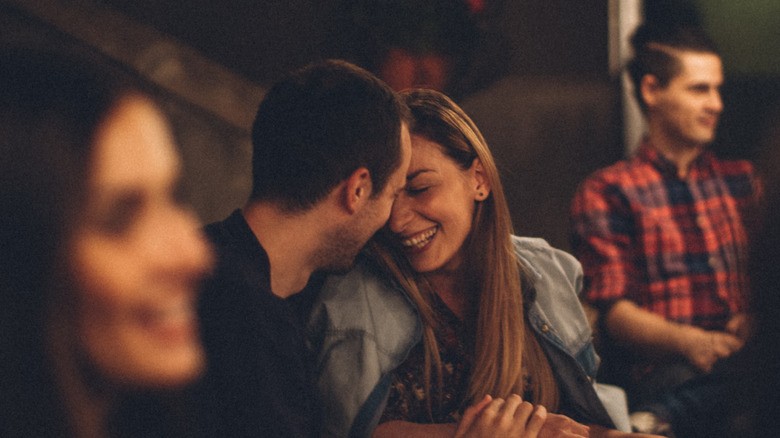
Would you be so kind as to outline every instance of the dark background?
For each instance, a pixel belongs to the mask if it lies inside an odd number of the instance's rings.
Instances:
[[[442,51],[453,59],[452,78],[445,90],[472,116],[491,146],[501,170],[517,234],[544,237],[557,247],[568,248],[568,205],[578,182],[591,172],[624,156],[620,81],[608,69],[610,9],[621,1],[569,0],[414,0],[218,0],[0,0],[0,40],[4,43],[75,48],[147,84],[171,118],[184,155],[191,200],[204,221],[220,220],[244,202],[250,186],[249,161],[251,156],[248,129],[264,90],[284,73],[320,58],[343,57],[374,71],[389,44],[403,44],[417,52]],[[687,21],[704,25],[722,49],[727,78],[722,94],[726,107],[714,149],[722,155],[754,159],[758,162],[774,140],[780,94],[780,53],[773,47],[780,37],[780,2],[769,0],[732,1],[718,0],[681,1],[649,0],[644,3],[645,19]],[[478,5],[476,12],[463,4]]]

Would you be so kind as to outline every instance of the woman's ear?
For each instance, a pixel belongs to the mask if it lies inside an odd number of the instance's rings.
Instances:
[[[475,192],[474,196],[476,201],[484,201],[489,196],[491,188],[490,183],[485,172],[484,167],[479,158],[475,158],[471,166],[471,170],[474,181]]]

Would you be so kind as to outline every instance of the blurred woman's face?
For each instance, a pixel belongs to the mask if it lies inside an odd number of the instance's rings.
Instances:
[[[484,200],[489,192],[478,159],[468,169],[462,170],[453,159],[446,155],[439,144],[419,135],[412,134],[412,158],[407,174],[407,186],[394,203],[388,224],[390,229],[399,240],[413,268],[418,272],[428,273],[437,271],[444,272],[455,271],[461,266],[463,245],[471,231],[476,201]]]
[[[120,101],[97,130],[84,219],[75,232],[73,241],[74,273],[79,296],[77,324],[82,348],[89,360],[105,379],[124,386],[163,387],[186,383],[199,375],[204,366],[204,355],[198,336],[195,302],[198,282],[212,264],[211,253],[199,231],[198,220],[179,203],[177,190],[180,163],[168,125],[160,112],[150,101],[138,96],[127,96]]]

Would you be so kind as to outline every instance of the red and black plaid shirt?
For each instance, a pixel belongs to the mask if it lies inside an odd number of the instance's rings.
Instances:
[[[760,188],[752,165],[745,161],[720,161],[708,150],[694,161],[686,179],[679,179],[676,166],[645,141],[633,159],[620,162],[594,173],[580,185],[572,206],[572,243],[574,252],[582,264],[585,275],[585,300],[600,308],[606,308],[619,299],[629,299],[644,309],[663,316],[672,321],[710,329],[723,329],[731,316],[745,309],[748,286],[747,271],[748,237],[760,195]]]

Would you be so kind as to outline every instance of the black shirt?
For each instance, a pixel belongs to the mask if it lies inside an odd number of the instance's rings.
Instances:
[[[207,373],[196,391],[202,424],[207,436],[244,437],[313,437],[318,435],[320,414],[313,374],[314,357],[307,348],[302,321],[307,317],[311,301],[321,285],[321,278],[314,276],[303,291],[285,300],[271,293],[269,258],[240,212],[236,211],[224,221],[208,225],[205,230],[218,256],[217,269],[204,288],[199,306],[202,339],[207,353]]]

